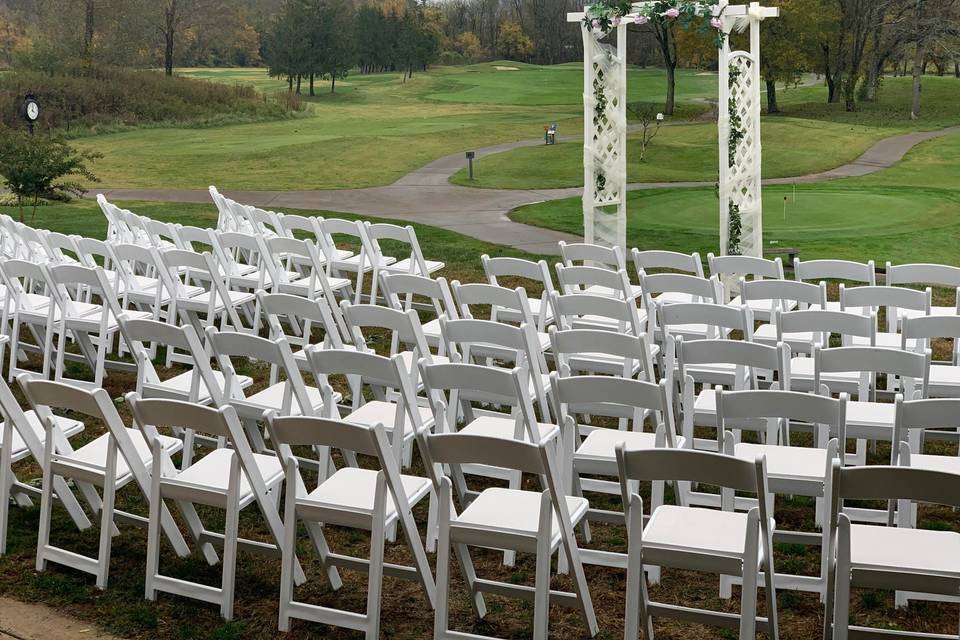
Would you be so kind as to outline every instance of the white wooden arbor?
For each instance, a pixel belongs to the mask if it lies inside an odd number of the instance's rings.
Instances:
[[[717,5],[707,5],[713,16],[720,18],[725,36],[719,52],[719,205],[720,253],[762,256],[761,140],[760,132],[761,99],[760,56],[760,24],[764,19],[779,16],[779,10],[753,2],[748,5],[730,5],[728,0],[720,0]],[[633,3],[633,12],[609,31],[616,32],[616,44],[604,42],[605,34],[600,34],[583,24],[584,13],[568,13],[568,21],[581,23],[584,49],[584,236],[586,242],[626,248],[626,212],[627,179],[626,162],[627,116],[627,27],[651,2]],[[733,31],[741,31],[750,26],[749,51],[730,51],[728,35]],[[739,239],[730,237],[731,210],[740,216],[741,230]],[[742,136],[730,154],[731,123],[738,122]],[[737,108],[731,114],[731,102]]]

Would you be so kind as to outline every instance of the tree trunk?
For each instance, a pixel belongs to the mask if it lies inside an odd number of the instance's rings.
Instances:
[[[297,95],[301,95],[301,87],[302,77],[299,73],[296,77],[296,93]]]
[[[288,77],[288,92],[292,93],[293,91],[293,76],[291,75],[289,76]]]
[[[89,55],[91,51],[93,41],[95,32],[95,0],[85,0],[84,36],[83,42],[84,54]]]
[[[960,61],[955,61],[954,65],[954,69],[955,77],[959,79],[960,79]]]
[[[312,73],[309,76],[309,94],[311,97],[315,96],[314,81],[315,83],[315,75],[316,74]]]
[[[335,93],[336,75],[332,73],[331,78],[331,94]]]
[[[165,20],[163,32],[165,42],[164,57],[164,71],[167,76],[173,76],[174,60],[174,50],[178,19],[177,14],[177,0],[171,0],[164,10],[164,16]]]
[[[921,109],[922,83],[924,60],[923,62],[924,52],[922,44],[918,42],[916,48],[916,52],[914,61],[913,78],[912,104],[911,111],[911,119],[915,120],[919,118]]]
[[[677,58],[671,30],[670,26],[656,26],[655,31],[656,39],[660,47],[666,73],[667,81],[667,85],[666,100],[664,110],[665,115],[670,116],[674,114],[675,106],[676,74]]]
[[[767,110],[768,114],[778,113],[780,112],[778,107],[776,87],[776,80],[766,79],[767,101]]]

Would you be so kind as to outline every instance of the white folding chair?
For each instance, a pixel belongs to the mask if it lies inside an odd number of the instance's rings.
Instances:
[[[833,509],[830,532],[831,556],[836,558],[830,567],[823,637],[844,640],[850,637],[954,639],[957,634],[912,633],[908,631],[850,625],[850,587],[906,591],[956,597],[960,587],[960,567],[956,561],[960,550],[960,535],[955,531],[918,529],[907,526],[884,526],[852,524],[843,505],[843,500],[905,500],[960,507],[960,476],[926,469],[880,466],[845,468],[837,461],[833,469]]]
[[[431,347],[440,348],[439,353],[443,354],[443,343],[440,330],[440,317],[445,315],[449,319],[458,319],[459,315],[452,293],[445,278],[439,277],[435,279],[416,275],[383,273],[381,277],[383,296],[387,300],[387,305],[397,310],[406,311],[413,309],[422,310],[426,307],[430,309],[435,317],[422,324],[422,328],[424,335]]]
[[[622,300],[637,300],[641,295],[641,287],[630,283],[626,269],[614,270],[601,267],[580,265],[568,266],[557,264],[556,269],[558,290],[564,294],[585,293],[616,298]]]
[[[949,288],[954,294],[955,305],[943,306],[931,305],[930,315],[939,316],[953,316],[960,315],[960,283],[960,267],[937,264],[915,264],[893,265],[888,261],[886,265],[885,278],[886,284],[892,286],[918,284],[930,285],[943,288]],[[900,309],[900,319],[921,315],[916,310],[908,309]]]
[[[41,507],[37,548],[36,571],[45,571],[48,563],[53,562],[95,575],[97,589],[105,589],[107,585],[113,536],[117,533],[114,521],[120,518],[139,526],[146,524],[146,519],[115,509],[115,493],[131,482],[136,483],[145,499],[150,497],[150,477],[148,469],[152,462],[152,450],[139,431],[125,427],[109,395],[104,389],[86,390],[63,383],[32,379],[25,373],[17,378],[26,398],[45,428]],[[101,519],[97,557],[92,558],[52,545],[50,540],[54,486],[58,478],[73,480]],[[56,443],[54,410],[70,411],[103,422],[107,432],[77,450],[62,450]],[[191,552],[168,510],[160,505],[156,518],[179,557],[186,557]],[[183,443],[178,439],[164,436],[160,441],[160,449],[170,454],[180,451]],[[101,487],[103,494],[102,503],[94,487]]]
[[[771,321],[754,328],[754,341],[765,344],[775,344],[781,341],[789,345],[793,353],[810,354],[819,336],[813,332],[804,332],[796,334],[785,334],[779,331],[776,325],[776,321],[780,313],[786,313],[795,308],[802,311],[811,309],[821,310],[826,308],[826,284],[822,282],[818,285],[788,280],[748,280],[740,279],[740,295],[747,307],[764,301],[769,303],[768,313]]]
[[[744,341],[726,340],[706,340],[682,341],[677,344],[678,362],[677,376],[682,412],[682,432],[691,448],[721,451],[723,439],[717,424],[716,392],[709,387],[718,386],[733,390],[756,390],[761,388],[760,372],[774,372],[778,387],[790,390],[789,347],[781,343],[776,346],[764,345]],[[694,427],[717,429],[715,441],[708,438],[694,438]],[[697,384],[702,385],[701,391],[696,393]]]
[[[399,273],[424,276],[431,276],[445,267],[443,261],[425,260],[413,226],[401,226],[385,223],[372,223],[365,221],[360,223],[365,250],[373,267],[371,278],[371,293],[370,302],[377,302],[377,290],[381,273]],[[398,244],[409,247],[408,256],[398,258],[385,255],[380,244],[384,240],[390,242],[394,247]]]
[[[300,348],[293,352],[294,359],[300,368],[305,371],[309,370],[304,348],[312,344],[322,344],[325,348],[346,349],[355,349],[350,332],[339,306],[322,297],[314,300],[288,294],[268,294],[260,290],[257,294],[260,305],[267,319],[270,339],[286,338],[289,344]],[[320,335],[314,337],[314,327],[321,330]]]
[[[857,453],[847,459],[861,465],[866,464],[866,440],[892,442],[895,419],[895,404],[888,402],[879,402],[877,397],[878,387],[877,382],[878,374],[886,374],[888,380],[897,379],[899,384],[888,385],[911,399],[922,399],[927,397],[931,356],[930,350],[920,353],[877,347],[853,347],[816,348],[814,352],[814,389],[826,388],[831,393],[848,390],[839,388],[825,376],[841,372],[854,373],[860,378],[856,388],[851,394],[857,398],[849,402],[847,408],[847,437],[857,439]]]
[[[936,339],[945,339],[952,342],[949,360],[931,362],[928,398],[956,397],[960,396],[960,316],[932,315],[931,316],[903,317],[901,332],[902,341],[901,348],[907,350],[911,343],[915,343],[915,350],[919,351],[932,348],[932,341]]]
[[[277,511],[278,495],[284,476],[281,462],[276,456],[255,454],[251,451],[233,407],[213,408],[169,399],[142,399],[133,392],[125,396],[144,439],[150,443],[152,453],[149,491],[150,511],[146,558],[145,597],[154,602],[159,591],[219,605],[222,617],[229,621],[233,616],[236,563],[238,548],[262,554],[278,554],[284,537],[284,526]],[[174,500],[194,540],[204,551],[211,565],[218,560],[213,544],[223,548],[221,585],[215,587],[161,574],[160,536],[161,513],[167,499]],[[163,436],[159,430],[168,427],[202,433],[227,442],[227,447],[215,449],[178,471],[163,446]],[[241,511],[255,502],[264,518],[272,543],[239,537],[238,522]],[[206,530],[195,509],[195,503],[225,510],[225,528],[223,535]],[[306,579],[298,564],[296,579],[301,583]]]
[[[401,475],[381,424],[363,425],[316,417],[277,417],[270,415],[267,419],[268,428],[285,466],[286,486],[279,626],[280,631],[289,631],[290,619],[297,618],[363,632],[368,640],[379,639],[381,598],[384,574],[419,582],[429,607],[434,608],[436,588],[421,538],[411,509],[432,492],[430,480],[421,477]],[[366,572],[368,576],[367,605],[364,614],[310,604],[294,599],[294,570],[298,520],[304,522],[332,588],[338,590],[342,584],[337,570],[338,566]],[[376,457],[380,470],[346,466],[328,477],[321,477],[313,491],[308,491],[291,450],[291,446],[309,446],[328,453],[331,448]],[[322,524],[369,530],[371,534],[370,557],[366,559],[332,553],[323,535]],[[384,559],[386,532],[398,523],[402,527],[408,551],[413,557],[413,566],[386,563]]]
[[[52,298],[55,294],[51,287],[41,265],[17,259],[0,260],[0,276],[3,280],[6,292],[4,308],[4,328],[10,321],[10,353],[8,379],[11,383],[17,375],[24,373],[47,378],[54,358],[53,344],[54,324],[58,317],[58,306]],[[21,361],[27,359],[27,353],[39,354],[42,360],[40,372],[35,372],[20,365]],[[23,328],[32,336],[33,343],[23,341]]]
[[[131,319],[147,319],[153,317],[151,312],[122,311],[117,300],[115,291],[110,287],[102,267],[91,268],[68,264],[50,266],[47,270],[51,287],[57,293],[52,297],[58,309],[54,326],[58,337],[54,373],[55,380],[92,388],[101,388],[107,367],[124,371],[134,371],[130,363],[106,359],[107,353],[111,351],[114,338],[120,331],[118,318],[123,312]],[[68,376],[65,365],[68,334],[72,337],[93,373],[93,382]],[[95,295],[101,304],[89,303],[77,298],[89,298]],[[80,294],[84,289],[88,295]]]
[[[843,281],[871,286],[876,286],[876,268],[873,260],[863,263],[841,260],[822,260],[802,261],[798,258],[794,259],[794,275],[796,280],[805,282],[810,281],[817,283],[828,281]],[[838,298],[837,300],[828,300],[826,310],[833,311],[841,311],[841,306]],[[854,313],[863,313],[862,309],[847,309]]]
[[[703,263],[699,253],[686,254],[670,251],[655,250],[641,251],[635,248],[632,251],[632,258],[639,278],[645,276],[663,272],[684,274],[704,279]],[[679,291],[666,291],[653,298],[658,302],[666,304],[677,302],[699,302],[698,296]]]
[[[417,432],[422,428],[432,429],[434,420],[431,408],[419,406],[410,376],[400,356],[386,357],[357,351],[308,347],[306,351],[309,365],[322,390],[325,400],[326,417],[371,428],[378,424],[391,439],[396,460],[406,466],[410,465],[411,444]],[[333,400],[334,396],[328,377],[341,374],[351,380],[352,404],[342,410]],[[370,387],[372,399],[366,401],[363,391],[364,387]]]
[[[326,257],[331,265],[332,274],[337,277],[342,277],[344,273],[356,274],[353,286],[354,304],[360,304],[363,286],[364,274],[373,271],[374,267],[363,243],[363,230],[361,222],[334,218],[317,218],[317,224],[324,241],[324,249],[327,253]],[[359,253],[342,249],[336,245],[335,236],[339,236],[349,238],[351,243],[359,246]],[[396,258],[383,256],[384,267],[393,264]],[[370,303],[376,303],[371,298]]]
[[[542,492],[523,490],[519,488],[487,488],[459,513],[453,506],[453,484],[438,467],[434,469],[439,515],[439,541],[437,563],[437,599],[434,632],[436,640],[489,637],[449,630],[451,549],[456,556],[476,615],[482,619],[486,613],[483,592],[534,600],[533,639],[544,640],[548,637],[549,609],[551,603],[579,609],[590,637],[599,633],[589,589],[574,534],[574,528],[583,518],[589,505],[584,498],[565,496],[552,447],[545,443],[532,443],[486,436],[448,434],[422,435],[425,464],[430,465],[447,465],[455,478],[466,464],[507,465],[517,474],[526,473],[541,476]],[[477,578],[469,552],[468,546],[507,549],[536,554],[535,587]],[[551,558],[559,550],[561,564],[570,568],[575,592],[558,592],[550,588]]]
[[[529,289],[524,283],[524,289],[528,291],[528,301],[531,311],[536,319],[538,332],[545,332],[547,326],[553,323],[553,308],[549,301],[555,289],[546,260],[533,261],[510,257],[493,257],[483,254],[481,260],[488,283],[495,286],[505,286],[501,279],[514,283],[523,283],[528,282],[532,285]],[[507,309],[502,309],[499,313],[500,319],[509,322],[520,322],[520,316]],[[531,291],[541,290],[540,298],[531,297]]]
[[[779,257],[772,260],[750,256],[731,255],[725,256],[716,256],[711,253],[707,255],[711,275],[716,277],[725,284],[726,292],[730,299],[723,302],[738,307],[747,303],[757,320],[770,321],[772,315],[771,310],[771,300],[755,299],[750,303],[742,299],[733,289],[733,285],[744,279],[758,280],[763,279],[784,280],[784,273],[782,263]],[[782,302],[792,305],[786,311],[793,310],[793,301],[788,299]]]
[[[654,355],[659,350],[654,345],[650,345],[646,334],[633,335],[606,330],[586,329],[559,330],[555,327],[551,327],[549,333],[551,340],[551,349],[557,369],[563,376],[584,373],[613,375],[624,378],[636,378],[649,382],[656,382],[656,374],[653,367]]]
[[[633,300],[625,300],[585,293],[559,295],[555,291],[550,299],[559,329],[591,329],[604,330],[638,336],[644,332],[645,324],[640,312]]]
[[[98,193],[96,196],[97,203],[107,221],[107,228],[106,239],[110,242],[130,242],[130,232],[123,221],[122,216],[118,215],[118,209],[113,205],[107,201],[104,195]]]
[[[766,465],[764,458],[751,462],[716,453],[679,449],[629,450],[623,443],[617,447],[617,460],[629,538],[626,601],[625,638],[637,639],[642,629],[646,639],[653,639],[653,618],[664,617],[739,630],[739,640],[752,640],[761,629],[773,640],[779,638],[771,518],[765,498],[768,492]],[[743,578],[740,615],[650,601],[644,572],[651,566],[695,570]],[[636,483],[654,481],[693,482],[721,487],[721,510],[684,505],[660,505],[644,525],[643,504]],[[749,492],[759,496],[758,505],[744,513],[733,510],[734,491]],[[758,574],[762,571],[768,586],[765,590],[767,617],[757,616]]]
[[[40,494],[36,487],[21,482],[15,475],[12,464],[32,457],[37,464],[42,463],[47,431],[33,410],[23,411],[7,384],[0,378],[0,410],[3,416],[3,422],[0,426],[0,495],[0,557],[6,553],[7,543],[8,516],[11,498],[18,507],[32,507],[31,496],[35,498]],[[63,478],[55,478],[52,490],[78,528],[82,530],[90,527],[91,523]],[[51,431],[55,440],[54,445],[58,451],[72,452],[69,438],[85,430],[83,422],[72,418],[57,416]]]
[[[680,340],[696,341],[702,339],[727,339],[734,331],[740,332],[744,341],[752,342],[754,324],[751,310],[747,306],[737,307],[727,305],[708,303],[673,303],[671,304],[656,304],[655,311],[657,333],[648,333],[660,338],[663,349],[664,375],[672,375],[676,368],[677,344]],[[730,374],[730,366],[719,368]]]
[[[683,439],[677,434],[673,414],[673,401],[667,381],[657,383],[606,376],[587,376],[561,377],[555,371],[551,375],[557,421],[561,426],[564,452],[564,478],[568,494],[582,497],[585,491],[617,496],[620,492],[619,482],[604,479],[618,476],[615,448],[623,442],[632,450],[660,447],[683,447]],[[626,554],[598,549],[581,549],[581,558],[588,564],[626,568]],[[590,543],[589,521],[595,521],[625,525],[623,514],[609,509],[590,508],[583,521],[583,534],[586,542]],[[619,419],[620,427],[615,429],[585,424],[578,417],[582,415]],[[653,482],[651,512],[664,502],[664,482]],[[653,432],[644,432],[644,421],[649,416],[653,417]],[[656,571],[652,577],[656,581]]]
[[[610,247],[588,243],[569,243],[559,240],[558,245],[564,266],[599,266],[617,271],[626,269],[626,262],[623,251],[620,247]]]
[[[932,292],[930,288],[920,291],[900,287],[882,286],[867,286],[848,288],[841,282],[840,287],[840,297],[841,311],[855,312],[860,308],[863,315],[879,314],[881,309],[885,312],[886,320],[885,330],[876,332],[875,346],[897,349],[901,348],[902,339],[898,332],[900,310],[910,310],[915,317],[930,315]],[[864,338],[853,337],[853,345],[862,345],[866,343]],[[915,349],[916,345],[907,340],[908,348]]]
[[[520,324],[526,324],[533,332],[534,342],[542,352],[549,350],[549,338],[547,334],[535,330],[537,326],[525,289],[518,287],[513,289],[480,283],[463,284],[454,280],[451,286],[461,319],[483,318],[485,309],[489,309],[488,317],[491,321],[504,323],[511,319],[521,319]],[[504,311],[508,312],[506,316],[501,315]]]
[[[769,487],[768,512],[775,517],[774,495],[814,497],[816,502],[814,521],[822,532],[789,531],[779,527],[772,533],[778,541],[821,547],[820,575],[775,574],[776,588],[815,592],[825,597],[829,558],[828,524],[830,519],[830,503],[833,460],[840,460],[840,443],[845,442],[845,415],[847,395],[841,394],[839,399],[806,393],[776,390],[750,391],[730,391],[717,390],[717,426],[724,434],[724,453],[750,462],[762,456],[766,459]],[[793,420],[814,426],[813,447],[788,446],[782,437]],[[759,444],[737,441],[731,429],[765,434],[765,444]],[[721,578],[723,597],[731,597],[731,584],[738,581],[728,578]],[[752,507],[757,501],[744,498],[735,498],[736,506]]]
[[[680,302],[680,298],[689,298],[695,303],[721,304],[722,296],[722,286],[717,278],[705,278],[684,274],[670,273],[652,274],[648,275],[641,272],[639,278],[643,293],[643,306],[647,313],[647,323],[646,332],[661,344],[663,339],[662,331],[659,325],[656,311],[659,305],[664,306]],[[708,327],[696,322],[688,326],[673,329],[675,333],[679,331],[687,337],[708,337]]]
[[[350,281],[346,279],[329,277],[324,265],[325,259],[312,241],[293,239],[284,237],[260,238],[264,258],[263,265],[267,273],[265,286],[273,293],[285,293],[313,299],[322,296],[329,300],[331,305],[336,305],[336,293],[349,289]]]
[[[51,261],[55,263],[79,263],[81,259],[77,242],[80,236],[74,235],[69,235],[57,232],[45,231],[44,236],[47,246],[51,253]]]

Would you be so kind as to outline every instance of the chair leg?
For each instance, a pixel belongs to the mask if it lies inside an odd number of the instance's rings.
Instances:
[[[153,453],[153,458],[151,478],[146,561],[145,594],[145,600],[156,601],[156,590],[153,585],[155,577],[158,573],[159,564],[160,530],[160,519],[162,496],[160,483],[162,471],[162,445],[156,440],[152,445]]]
[[[645,640],[653,640],[653,625],[648,610],[648,598],[644,563],[642,557],[643,501],[638,495],[632,494],[628,515],[629,523],[628,558],[626,592],[625,621],[624,640],[637,640],[642,625]]]
[[[833,617],[834,640],[847,640],[848,636],[849,618],[850,583],[850,521],[841,515],[839,524],[837,547],[835,597]]]
[[[46,571],[46,549],[49,543],[53,494],[52,496],[53,475],[52,466],[53,444],[52,431],[48,426],[46,433],[42,466],[41,509],[37,545],[36,568],[37,572]]]
[[[224,537],[223,560],[223,570],[221,592],[221,616],[228,621],[233,619],[234,595],[238,540],[239,500],[240,471],[238,458],[235,453],[231,460],[230,479],[227,498],[226,523]]]
[[[117,459],[117,443],[111,436],[108,442],[106,461],[106,469],[103,492],[103,501],[101,512],[100,534],[98,560],[99,564],[99,570],[96,581],[97,588],[102,590],[106,589],[110,565],[114,524],[113,517],[116,489],[115,483]]]
[[[545,531],[541,529],[541,533],[538,537],[536,563],[534,611],[534,627],[533,636],[534,640],[547,640],[548,634],[549,618],[550,585],[552,553]],[[552,524],[548,522],[546,532]]]
[[[748,518],[749,532],[745,549],[742,576],[741,608],[740,619],[740,640],[755,640],[756,634],[758,567],[758,539],[756,517]]]
[[[296,553],[296,532],[297,528],[296,507],[296,472],[288,469],[285,488],[286,488],[284,516],[284,531],[281,546],[281,574],[278,629],[285,632],[289,630],[290,624],[289,605],[293,601],[294,585],[294,568]]]
[[[12,450],[12,427],[11,422],[8,418],[4,426],[3,433],[3,441],[4,445],[0,445],[0,557],[6,553],[9,506],[13,481],[13,474],[11,466]]]
[[[381,471],[378,475],[372,520],[371,533],[371,541],[368,578],[367,611],[367,623],[366,640],[378,640],[379,636],[381,597],[384,566],[385,528],[385,513],[387,494],[385,474]]]
[[[437,549],[436,590],[437,588],[434,627],[434,640],[442,640],[446,637],[449,623],[448,616],[449,589],[450,537],[449,524],[450,520],[451,498],[450,483],[448,478],[442,477],[441,482],[438,507],[439,517],[439,527]]]

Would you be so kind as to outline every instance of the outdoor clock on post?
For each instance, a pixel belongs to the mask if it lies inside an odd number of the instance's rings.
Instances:
[[[39,105],[34,95],[28,93],[25,97],[24,101],[23,112],[25,118],[30,132],[32,135],[35,122],[39,119],[40,110]]]

